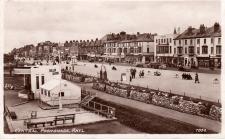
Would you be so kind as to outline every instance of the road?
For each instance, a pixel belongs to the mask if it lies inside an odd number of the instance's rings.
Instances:
[[[189,96],[197,98],[202,98],[202,99],[211,101],[216,102],[220,101],[220,82],[218,84],[214,84],[213,81],[216,78],[220,80],[221,75],[219,74],[215,74],[199,73],[200,84],[196,84],[195,85],[194,80],[182,80],[181,76],[183,72],[178,71],[164,70],[158,70],[159,72],[160,71],[162,75],[160,76],[155,76],[153,75],[154,71],[158,71],[155,69],[145,68],[136,68],[138,74],[140,70],[145,70],[145,77],[143,78],[136,77],[138,78],[132,80],[132,82],[129,82],[129,69],[132,67],[126,66],[116,66],[117,70],[116,71],[112,70],[112,65],[104,64],[105,67],[108,75],[108,79],[111,81],[116,81],[120,82],[121,77],[121,73],[126,73],[127,77],[127,81],[124,81],[124,83],[135,85],[152,88],[153,89],[158,89],[164,91],[170,92],[177,94]],[[82,62],[78,62],[78,66],[75,66],[75,71],[89,75],[96,76],[98,76],[99,73],[101,68],[101,64],[97,64],[98,68],[94,68],[95,63]],[[194,79],[194,77],[195,73],[191,72],[190,73]],[[179,74],[179,78],[175,78],[175,74]],[[105,69],[102,66],[103,70]]]
[[[98,97],[106,101],[108,101],[113,102],[118,104],[127,106],[138,109],[144,111],[154,114],[164,117],[180,121],[186,123],[194,125],[199,127],[200,128],[205,128],[216,132],[220,132],[221,130],[221,122],[209,119],[194,115],[183,113],[169,109],[157,106],[150,104],[148,104],[133,100],[120,97],[112,95],[99,91],[95,90],[91,88],[92,84],[81,84],[81,86],[86,88],[87,89],[96,93],[97,93],[97,97]]]

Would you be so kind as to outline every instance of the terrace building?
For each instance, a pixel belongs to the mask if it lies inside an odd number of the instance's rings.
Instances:
[[[177,51],[175,55],[178,59],[178,63],[179,63],[185,66],[194,67],[213,67],[220,68],[221,66],[221,28],[219,24],[220,23],[215,23],[214,26],[208,28],[203,25],[200,25],[199,29],[197,29],[190,27],[182,33],[175,38],[174,41],[175,48],[177,48]]]
[[[159,35],[155,36],[154,41],[154,48],[155,52],[154,50],[155,61],[161,63],[169,64],[171,65],[175,63],[176,63],[176,57],[175,59],[174,55],[176,52],[177,51],[174,45],[174,41],[173,41],[178,35],[175,29],[174,34]]]
[[[145,33],[141,34],[139,32],[135,35],[136,34],[126,34],[126,32],[121,32],[118,34],[113,34],[115,33],[109,34],[107,36],[107,40],[106,40],[104,45],[105,47],[105,58],[108,59],[113,59],[113,61],[120,62],[126,62],[133,63],[140,62],[144,63],[154,61],[154,35],[149,33]]]

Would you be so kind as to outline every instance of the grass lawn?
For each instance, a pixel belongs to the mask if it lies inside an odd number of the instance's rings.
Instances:
[[[131,128],[145,133],[154,134],[194,134],[199,127],[193,126],[193,125],[181,122],[167,118],[162,117],[146,112],[129,107],[125,106],[122,106],[111,102],[107,102],[101,99],[97,98],[93,99],[96,101],[116,108],[116,116],[119,122]],[[209,130],[206,130],[208,131],[204,133],[216,133]]]

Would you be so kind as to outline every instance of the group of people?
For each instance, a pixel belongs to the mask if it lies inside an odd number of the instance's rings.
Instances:
[[[188,80],[192,80],[193,79],[191,75],[189,74],[191,73],[183,73],[182,75],[182,79]],[[195,76],[195,83],[200,83],[198,73],[196,73]],[[176,78],[178,75],[179,74],[176,74]]]
[[[141,70],[139,73],[139,77],[142,78],[144,77],[144,70]]]
[[[182,79],[188,80],[192,80],[192,75],[191,77],[190,73],[183,73],[182,75]]]
[[[136,71],[137,72],[135,68],[133,69],[132,67],[130,70],[130,81],[131,83],[132,79],[134,79],[136,75]]]
[[[15,89],[13,85],[12,84],[8,84],[6,83],[4,87],[4,89],[10,90],[14,90]]]

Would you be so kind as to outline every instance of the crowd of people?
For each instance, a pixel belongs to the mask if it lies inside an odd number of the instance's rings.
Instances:
[[[141,70],[139,73],[139,77],[142,78],[144,78],[144,70]]]
[[[130,82],[131,82],[133,78],[134,80],[136,76],[136,72],[137,72],[135,68],[131,68],[130,71]]]
[[[183,73],[182,75],[182,79],[187,80],[192,80],[192,77],[190,73]]]
[[[11,84],[6,83],[4,87],[4,89],[9,90],[14,90],[16,88]]]

